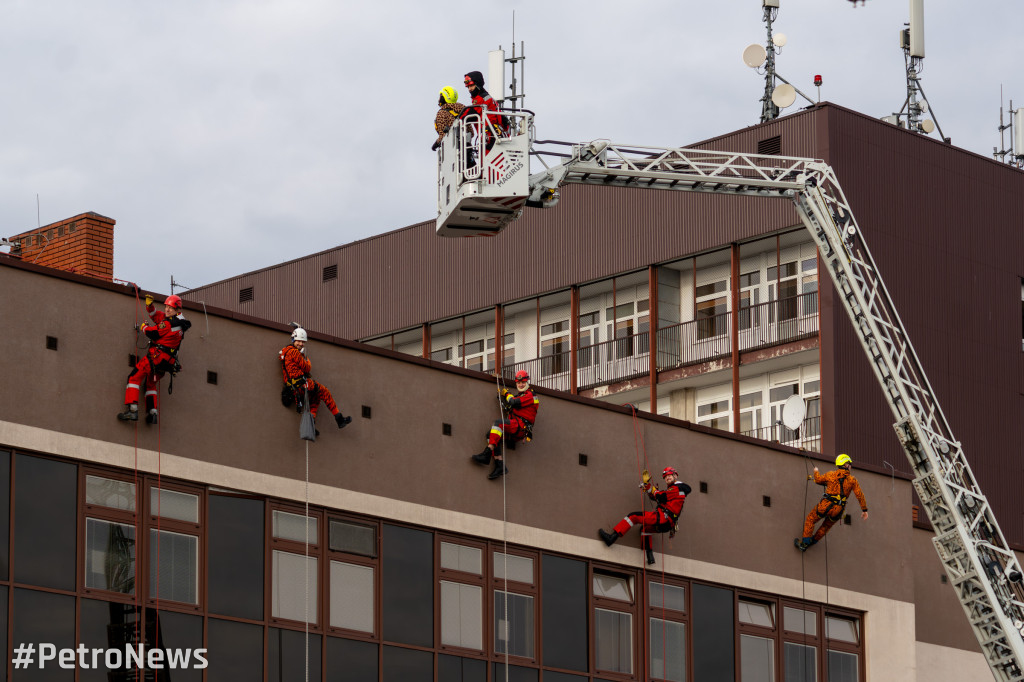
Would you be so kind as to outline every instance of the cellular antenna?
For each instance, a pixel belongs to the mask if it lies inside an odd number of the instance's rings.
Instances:
[[[1000,117],[998,129],[1000,136],[1000,147],[993,147],[993,157],[1001,162],[1008,163],[1019,168],[1024,167],[1024,109],[1020,108],[1015,110],[1011,99],[1009,103],[1009,122],[1004,124],[1003,94],[1001,85],[1000,92]],[[1004,132],[1010,130],[1010,146],[1006,148]]]
[[[498,50],[489,52],[489,66],[490,84],[495,98],[499,103],[508,102],[508,106],[501,105],[503,109],[515,111],[522,110],[525,98],[525,94],[523,90],[525,79],[524,71],[525,67],[525,52],[524,41],[520,41],[519,48],[519,55],[516,54],[515,29],[515,12],[513,9],[512,30],[512,45],[510,58],[505,58],[505,52],[500,45]],[[510,64],[511,76],[508,89],[511,94],[505,95],[505,64]]]
[[[784,33],[773,33],[773,23],[778,15],[780,0],[762,0],[763,18],[767,31],[767,40],[764,46],[754,43],[743,50],[742,59],[746,65],[759,71],[764,65],[765,86],[764,93],[761,99],[762,107],[760,122],[766,122],[779,117],[781,110],[795,103],[797,93],[812,104],[816,103],[794,86],[777,72],[774,58],[789,41]],[[820,85],[820,77],[816,77],[815,85]],[[777,85],[776,81],[781,81],[784,85]]]
[[[910,21],[899,33],[900,45],[905,57],[907,92],[907,96],[899,112],[884,119],[918,133],[929,134],[938,128],[940,136],[947,144],[951,142],[950,138],[946,138],[938,125],[936,117],[927,100],[920,77],[922,70],[925,52],[923,8],[924,0],[909,0],[909,11]],[[931,110],[931,118],[923,118]]]

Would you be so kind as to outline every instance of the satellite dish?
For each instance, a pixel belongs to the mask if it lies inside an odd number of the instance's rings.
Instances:
[[[787,36],[783,33],[777,33],[772,37],[773,44],[777,47],[781,48],[785,46],[787,42]]]
[[[742,58],[744,63],[751,68],[756,68],[765,62],[767,55],[766,49],[762,46],[758,44],[752,44],[743,50]]]
[[[782,84],[775,88],[772,95],[772,102],[781,109],[791,106],[795,102],[796,96],[796,90],[791,84]]]
[[[929,119],[925,119],[921,124],[921,128],[927,135],[934,131],[936,125]]]
[[[929,106],[927,101],[926,100],[922,100],[919,105],[922,112],[926,112],[929,110]]]
[[[786,428],[795,431],[799,429],[806,417],[806,404],[802,397],[798,395],[792,395],[786,401],[783,407],[782,414],[782,421]]]

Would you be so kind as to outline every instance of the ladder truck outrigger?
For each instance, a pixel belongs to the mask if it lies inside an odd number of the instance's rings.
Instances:
[[[474,113],[461,119],[444,138],[439,155],[437,234],[444,237],[494,235],[520,216],[525,206],[551,208],[558,202],[560,186],[570,183],[776,198],[792,201],[805,228],[811,234],[896,420],[893,428],[914,470],[913,485],[936,532],[933,543],[996,681],[1024,681],[1024,589],[1020,564],[1006,540],[941,409],[832,168],[822,160],[704,150],[619,145],[603,140],[578,144],[536,140],[532,111],[503,112],[509,129],[503,133],[492,126],[490,137],[483,130],[492,123]],[[535,158],[543,168],[530,174],[529,158]],[[484,141],[490,138],[494,145],[487,149]]]

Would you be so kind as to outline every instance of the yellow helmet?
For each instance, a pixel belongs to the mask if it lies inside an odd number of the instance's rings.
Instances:
[[[846,454],[841,454],[835,459],[835,464],[837,467],[841,467],[852,462],[851,458]]]
[[[449,104],[453,104],[457,102],[458,98],[458,94],[456,90],[449,86],[445,86],[440,90],[440,94],[443,99]]]

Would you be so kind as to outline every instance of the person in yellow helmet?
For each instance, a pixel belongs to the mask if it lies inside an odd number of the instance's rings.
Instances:
[[[802,551],[821,540],[838,520],[842,518],[847,500],[851,494],[855,495],[862,509],[862,519],[867,521],[868,513],[865,497],[857,480],[851,473],[852,461],[848,455],[840,454],[835,461],[837,469],[824,475],[820,475],[818,467],[814,467],[813,476],[814,482],[825,487],[823,498],[808,514],[805,520],[802,537],[794,540],[795,546]],[[821,519],[825,520],[815,533],[815,524]]]
[[[439,93],[438,104],[439,108],[435,118],[434,126],[438,136],[431,149],[436,151],[440,146],[444,136],[465,108],[462,104],[458,103],[458,92],[450,86],[444,86]]]

